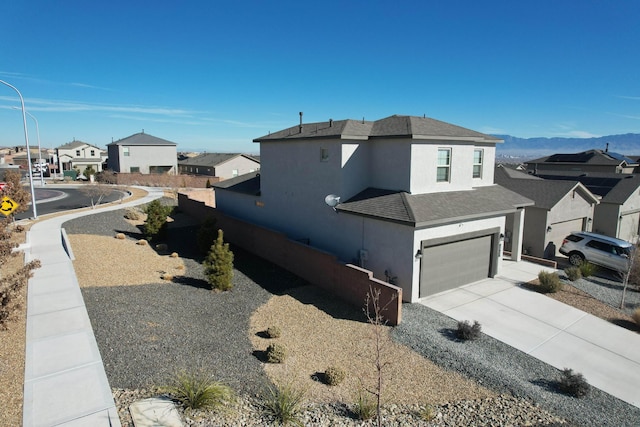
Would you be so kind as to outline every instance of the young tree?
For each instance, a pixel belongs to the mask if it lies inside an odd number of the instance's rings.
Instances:
[[[100,204],[103,198],[111,194],[114,189],[110,186],[99,182],[97,183],[91,184],[81,187],[80,190],[85,196],[89,197],[91,201],[91,206],[94,210],[96,206]]]
[[[88,179],[86,180],[91,180],[91,176],[95,175],[96,173],[96,172],[91,165],[90,165],[86,167],[83,173],[83,175]]]
[[[620,309],[624,308],[626,293],[629,284],[633,284],[637,286],[640,281],[640,260],[637,258],[640,256],[640,252],[637,246],[632,246],[629,251],[627,268],[623,270],[618,271],[618,274],[622,280],[623,287],[620,305]]]
[[[373,356],[376,373],[376,386],[372,389],[366,389],[369,393],[373,394],[376,399],[377,419],[377,426],[382,427],[382,419],[381,410],[383,386],[383,370],[390,362],[384,358],[384,352],[387,342],[385,339],[385,327],[387,322],[383,315],[389,305],[395,300],[395,296],[388,301],[385,305],[381,305],[380,299],[381,291],[379,288],[374,288],[370,286],[365,301],[365,305],[363,309],[368,322],[372,328],[372,338],[374,346],[374,352]]]
[[[233,266],[234,254],[229,248],[229,243],[224,243],[223,236],[223,231],[219,229],[217,238],[211,247],[207,256],[203,262],[205,272],[208,282],[212,287],[212,289],[217,289],[225,291],[232,289],[233,285],[232,281],[233,277]]]

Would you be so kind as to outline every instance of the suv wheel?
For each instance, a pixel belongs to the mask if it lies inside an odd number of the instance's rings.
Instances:
[[[577,252],[572,252],[569,256],[568,261],[574,266],[580,266],[585,260],[584,256],[581,253]]]

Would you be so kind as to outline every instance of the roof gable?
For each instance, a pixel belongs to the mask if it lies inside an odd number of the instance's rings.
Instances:
[[[259,161],[250,156],[245,155],[240,153],[203,153],[203,154],[190,158],[185,159],[178,162],[180,165],[187,166],[205,166],[214,167],[231,160],[239,157],[243,157],[254,162],[259,163]]]

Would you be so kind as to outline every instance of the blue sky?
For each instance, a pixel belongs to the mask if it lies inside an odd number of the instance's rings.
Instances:
[[[297,124],[302,110],[305,122],[347,119],[375,120],[396,114],[431,117],[483,132],[526,137],[576,136],[581,137],[640,132],[640,2],[636,0],[596,1],[592,0],[486,1],[266,1],[131,1],[26,0],[5,2],[0,19],[0,78],[21,90],[27,110],[38,119],[42,147],[55,147],[76,139],[100,146],[141,131],[178,143],[178,150],[257,153],[259,149],[252,139]],[[16,92],[0,84],[0,146],[24,145],[23,127]],[[35,125],[28,117],[30,143],[36,143]]]

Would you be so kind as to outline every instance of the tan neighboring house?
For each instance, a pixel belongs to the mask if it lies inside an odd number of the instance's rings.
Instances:
[[[178,161],[179,173],[184,174],[205,175],[219,178],[220,180],[233,178],[237,176],[256,171],[260,169],[260,162],[255,158],[246,154],[234,153],[204,153],[197,156]]]
[[[73,141],[56,148],[56,153],[59,171],[61,172],[73,170],[77,170],[81,175],[89,165],[97,172],[103,171],[103,164],[106,159],[106,152],[98,147],[81,141]]]
[[[522,243],[523,253],[536,257],[552,259],[556,256],[564,238],[574,231],[591,231],[596,207],[600,199],[578,181],[570,180],[546,180],[503,165],[498,165],[495,170],[494,177],[496,184],[506,188],[534,201],[534,205],[525,207],[524,227]],[[505,228],[505,250],[512,251],[513,224],[512,217],[507,217]]]
[[[125,173],[160,174],[177,174],[177,145],[176,143],[141,132],[111,143],[107,145],[108,153],[108,168],[114,172]]]

